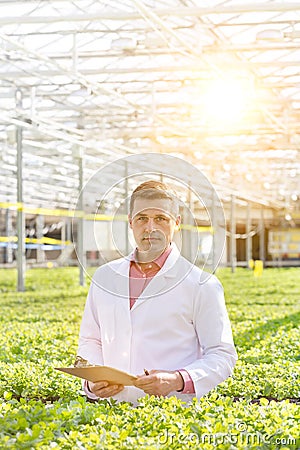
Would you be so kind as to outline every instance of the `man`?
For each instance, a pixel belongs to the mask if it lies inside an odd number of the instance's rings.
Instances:
[[[132,194],[128,219],[137,247],[129,256],[113,261],[98,268],[92,280],[81,325],[78,354],[92,364],[111,366],[139,376],[134,386],[110,385],[104,379],[94,383],[85,381],[84,390],[91,399],[111,397],[135,403],[138,398],[147,394],[159,396],[175,395],[186,402],[195,397],[200,398],[230,375],[237,357],[225,304],[222,286],[216,277],[201,270],[183,258],[173,241],[174,232],[179,229],[180,221],[178,201],[172,190],[163,183],[151,180],[139,185]]]

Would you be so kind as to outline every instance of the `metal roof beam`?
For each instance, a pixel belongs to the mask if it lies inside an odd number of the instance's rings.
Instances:
[[[171,16],[178,17],[199,17],[211,15],[230,14],[239,14],[253,12],[275,12],[296,11],[300,10],[300,2],[285,2],[279,3],[263,2],[261,3],[236,4],[228,5],[221,5],[210,7],[178,7],[163,9],[151,9],[154,14],[159,17]],[[90,22],[107,20],[114,21],[128,21],[141,19],[141,15],[138,11],[128,12],[120,12],[115,10],[107,11],[102,10],[97,13],[72,14],[52,16],[35,16],[25,15],[18,17],[14,16],[10,17],[0,16],[0,25],[19,24],[38,24],[43,23],[45,24],[61,22]]]
[[[188,72],[189,74],[197,72],[203,72],[203,78],[208,79],[210,72],[205,64],[199,65],[181,65],[175,66],[147,67],[136,66],[128,68],[112,67],[108,68],[88,69],[83,69],[79,72],[85,76],[107,74],[119,74],[150,73],[169,73]],[[274,67],[283,68],[291,66],[299,67],[300,63],[300,60],[287,61],[277,60],[272,61],[264,61],[260,62],[254,61],[232,61],[222,64],[223,69],[228,68],[232,69],[243,68],[263,68]],[[3,73],[0,73],[0,79],[7,80],[15,79],[43,77],[51,77],[55,76],[66,75],[66,73],[61,70],[50,69],[36,71],[35,74],[18,71],[7,71]],[[102,88],[100,94],[108,95],[104,88]],[[141,81],[135,79],[132,81]],[[176,78],[174,81],[178,81]]]

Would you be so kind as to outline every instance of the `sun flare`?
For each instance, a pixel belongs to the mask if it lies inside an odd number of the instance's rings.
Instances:
[[[213,80],[209,83],[204,94],[203,101],[203,106],[208,122],[217,121],[228,124],[234,124],[242,120],[248,108],[253,97],[253,90],[251,84],[246,80],[222,78]]]

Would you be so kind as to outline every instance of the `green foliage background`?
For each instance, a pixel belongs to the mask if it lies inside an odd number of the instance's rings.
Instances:
[[[300,336],[299,325],[300,269],[266,269],[261,277],[255,278],[250,270],[238,269],[234,275],[227,269],[219,270],[217,275],[223,284],[239,358],[234,375],[206,396],[190,405],[186,405],[175,398],[143,398],[136,408],[125,402],[120,404],[106,400],[91,404],[81,395],[81,380],[58,373],[53,367],[72,364],[76,353],[79,327],[88,288],[78,287],[78,268],[61,268],[57,269],[32,269],[27,272],[25,293],[15,292],[16,270],[2,270],[0,276],[1,333],[0,338],[0,449],[49,449],[53,448],[72,449],[180,449],[197,448],[202,449],[267,448],[300,448],[299,433],[299,384]]]

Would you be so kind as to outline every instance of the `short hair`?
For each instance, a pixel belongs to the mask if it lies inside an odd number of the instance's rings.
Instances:
[[[144,182],[138,186],[132,193],[130,200],[130,215],[131,215],[134,207],[134,203],[137,198],[147,199],[151,200],[156,199],[166,199],[171,200],[174,213],[174,215],[178,215],[179,209],[178,197],[174,190],[164,183],[159,181],[153,180],[148,181]]]

